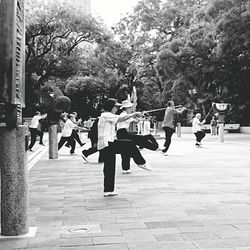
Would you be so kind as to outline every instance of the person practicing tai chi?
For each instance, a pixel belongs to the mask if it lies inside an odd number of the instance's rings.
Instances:
[[[135,119],[131,117],[131,118],[117,124],[117,138],[120,139],[127,139],[131,140],[141,149],[145,148],[151,150],[156,150],[160,147],[159,146],[155,138],[149,133],[145,135],[140,135],[132,133],[128,131],[130,125],[132,121],[138,122],[138,119]],[[128,100],[126,100],[122,102],[121,110],[122,109],[123,110],[119,117],[122,117],[132,113],[133,104]]]
[[[72,132],[71,136],[80,146],[81,147],[85,145],[86,144],[82,142],[76,129],[73,129]],[[74,125],[75,123],[78,127],[80,125],[82,120],[80,118],[77,122],[77,112],[72,112],[72,113],[74,116],[74,121],[73,119]],[[71,146],[69,142],[68,141],[65,145],[66,147],[70,147]]]
[[[196,138],[196,142],[195,146],[197,147],[201,147],[201,141],[205,136],[205,134],[202,130],[202,126],[206,121],[205,119],[201,122],[200,123],[201,115],[200,113],[197,113],[193,119],[192,124],[192,131],[194,134]]]
[[[180,114],[182,114],[184,110],[186,110],[185,106],[181,109],[180,110],[175,108],[175,105],[173,101],[168,101],[167,106],[167,108],[165,112],[164,119],[162,123],[162,129],[164,130],[165,134],[165,140],[164,147],[161,152],[165,154],[168,151],[169,147],[170,147],[172,134],[175,132],[174,123],[174,116]]]
[[[74,123],[75,117],[73,114],[69,114],[67,117],[67,119],[63,128],[62,133],[60,140],[58,144],[58,150],[66,143],[64,142],[68,142],[71,148],[70,150],[70,154],[73,155],[75,154],[75,149],[76,143],[74,138],[72,135],[72,131],[75,129],[84,130],[84,128],[78,126]]]
[[[47,114],[41,115],[42,114],[38,111],[36,111],[35,115],[33,117],[29,126],[30,133],[31,137],[31,141],[29,147],[29,151],[32,151],[32,149],[36,141],[36,136],[38,135],[40,138],[39,144],[43,146],[45,146],[43,142],[43,136],[44,134],[42,130],[40,129],[39,128],[40,124],[40,120],[41,120],[47,117]]]
[[[136,118],[141,116],[140,112],[129,114],[122,116],[116,115],[119,105],[115,99],[111,98],[106,100],[103,106],[104,111],[101,115],[99,119],[98,126],[98,140],[97,147],[101,152],[103,157],[104,163],[103,174],[104,172],[104,196],[114,196],[118,194],[114,191],[115,183],[115,172],[116,154],[122,154],[122,169],[126,170],[130,169],[130,158],[132,158],[137,165],[139,167],[146,170],[151,170],[134,142],[130,140],[125,139],[121,139],[115,140],[115,128],[116,124],[124,121],[131,118]]]
[[[87,158],[88,156],[93,154],[97,152],[98,152],[97,148],[98,134],[98,125],[99,117],[97,117],[90,128],[88,134],[88,138],[90,139],[91,143],[91,147],[82,151],[82,158],[87,162],[89,162]],[[103,163],[103,159],[101,151],[99,151],[99,152],[98,163]]]

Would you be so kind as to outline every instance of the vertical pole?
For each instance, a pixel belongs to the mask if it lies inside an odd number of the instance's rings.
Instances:
[[[220,122],[218,123],[219,127],[219,142],[224,142],[224,123],[222,122]]]
[[[25,137],[27,133],[27,126],[21,125],[16,128],[12,129],[5,127],[0,127],[0,148],[1,184],[1,234],[7,236],[16,236],[25,234],[29,231],[28,226],[28,216],[27,212],[28,208],[28,180],[27,161],[25,147]]]
[[[177,137],[181,137],[181,123],[177,123]]]
[[[57,159],[58,157],[58,148],[57,131],[57,124],[54,124],[49,126],[49,159]]]

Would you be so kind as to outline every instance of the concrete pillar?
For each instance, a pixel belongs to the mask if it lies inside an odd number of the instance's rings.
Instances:
[[[0,156],[1,178],[1,234],[5,236],[17,236],[25,234],[29,232],[28,221],[28,181],[27,158],[25,148],[25,137],[28,130],[27,126],[21,125],[15,128],[0,127]]]
[[[224,123],[220,122],[222,123],[218,123],[219,129],[219,142],[224,142]]]
[[[58,148],[57,131],[57,124],[54,124],[49,126],[49,159],[57,159],[58,157]]]

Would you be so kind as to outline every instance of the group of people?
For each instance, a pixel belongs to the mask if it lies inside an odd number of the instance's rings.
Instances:
[[[58,150],[64,145],[70,147],[70,154],[74,154],[77,141],[82,148],[84,144],[79,137],[77,130],[89,131],[88,136],[91,141],[91,148],[82,150],[82,157],[86,162],[88,156],[99,151],[99,155],[98,162],[104,163],[103,171],[104,175],[104,197],[118,195],[115,191],[115,176],[116,154],[120,154],[123,174],[127,174],[131,173],[130,164],[131,157],[139,168],[150,171],[152,170],[142,155],[140,150],[144,148],[155,151],[160,150],[166,155],[171,143],[171,137],[175,131],[174,126],[174,116],[181,114],[187,109],[185,107],[176,109],[173,101],[168,101],[166,108],[162,128],[165,133],[164,149],[159,149],[159,145],[154,137],[150,132],[150,122],[148,132],[143,134],[130,132],[129,128],[132,122],[138,124],[143,120],[147,123],[148,121],[143,112],[134,112],[134,104],[128,100],[123,101],[120,105],[114,98],[109,98],[103,105],[103,111],[99,117],[92,121],[92,127],[87,129],[79,125],[81,120],[77,121],[77,113],[67,114],[62,115],[63,126],[62,133],[58,146]],[[193,118],[192,129],[196,139],[196,146],[200,148],[201,140],[205,137],[205,133],[201,130],[205,120],[201,121],[201,114],[199,113]],[[38,134],[37,125],[40,119],[44,119],[47,116],[37,112],[33,118],[30,125],[31,141],[29,148],[31,150],[35,142],[34,137]],[[43,144],[41,135],[40,144]],[[117,114],[118,109],[120,112]]]

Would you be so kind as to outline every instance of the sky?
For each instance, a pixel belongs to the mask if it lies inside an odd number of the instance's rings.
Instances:
[[[140,0],[91,0],[91,6],[92,12],[94,16],[99,16],[103,19],[105,24],[110,27],[111,26],[120,20],[120,18],[126,15],[126,13],[131,12],[138,2]]]

